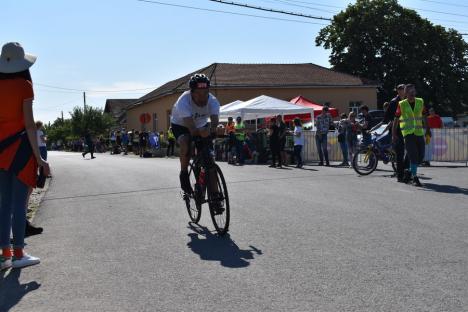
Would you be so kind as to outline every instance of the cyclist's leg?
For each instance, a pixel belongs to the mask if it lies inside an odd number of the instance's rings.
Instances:
[[[184,192],[189,194],[193,192],[192,188],[190,184],[188,169],[189,164],[190,160],[190,134],[189,130],[185,127],[175,124],[171,124],[173,131],[175,137],[180,147],[180,153],[179,157],[180,163],[180,173],[179,175],[181,187]]]

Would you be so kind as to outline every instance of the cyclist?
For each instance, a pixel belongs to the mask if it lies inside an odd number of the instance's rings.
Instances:
[[[182,190],[187,194],[193,193],[189,178],[188,167],[190,159],[190,153],[191,137],[196,136],[207,138],[211,135],[215,135],[219,120],[220,102],[209,92],[210,84],[210,80],[205,74],[194,74],[189,81],[189,86],[190,90],[183,93],[178,99],[173,107],[171,117],[171,125],[173,133],[180,146],[180,173],[179,177]],[[211,181],[215,181],[215,172],[209,171]],[[208,128],[208,118],[211,122],[211,126]]]

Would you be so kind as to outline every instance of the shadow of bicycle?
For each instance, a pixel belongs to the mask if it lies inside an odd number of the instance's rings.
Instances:
[[[191,223],[190,222],[188,228],[194,232],[188,234],[190,241],[186,244],[193,252],[199,255],[202,260],[213,261],[218,261],[223,266],[231,268],[241,268],[249,266],[250,264],[249,260],[253,260],[255,255],[262,255],[262,251],[250,245],[250,249],[242,249],[231,239],[229,234],[222,236],[218,236],[216,232],[212,233],[205,227]]]

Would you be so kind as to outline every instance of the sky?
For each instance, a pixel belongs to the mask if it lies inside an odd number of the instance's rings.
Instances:
[[[313,63],[328,67],[330,51],[315,45],[315,36],[329,22],[259,11],[217,3],[207,0],[161,0],[157,2],[245,14],[300,21],[296,22],[204,11],[133,0],[0,0],[0,44],[13,41],[21,43],[27,52],[39,56],[31,70],[35,93],[34,109],[35,119],[51,123],[63,113],[66,119],[74,106],[83,106],[83,91],[88,105],[103,108],[107,98],[138,98],[167,82],[213,63]],[[405,0],[400,2],[403,6],[415,9],[423,17],[436,24],[457,29],[463,33],[468,33],[468,0]],[[228,0],[240,3],[329,18],[354,1],[336,0]]]

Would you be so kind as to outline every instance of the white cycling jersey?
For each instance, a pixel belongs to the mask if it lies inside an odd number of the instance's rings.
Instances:
[[[207,105],[201,107],[196,105],[193,101],[190,91],[186,91],[180,96],[174,105],[172,109],[171,119],[171,123],[182,126],[185,126],[183,120],[184,118],[191,117],[193,118],[196,128],[201,128],[206,125],[211,115],[219,115],[220,108],[220,104],[218,100],[210,92]]]

